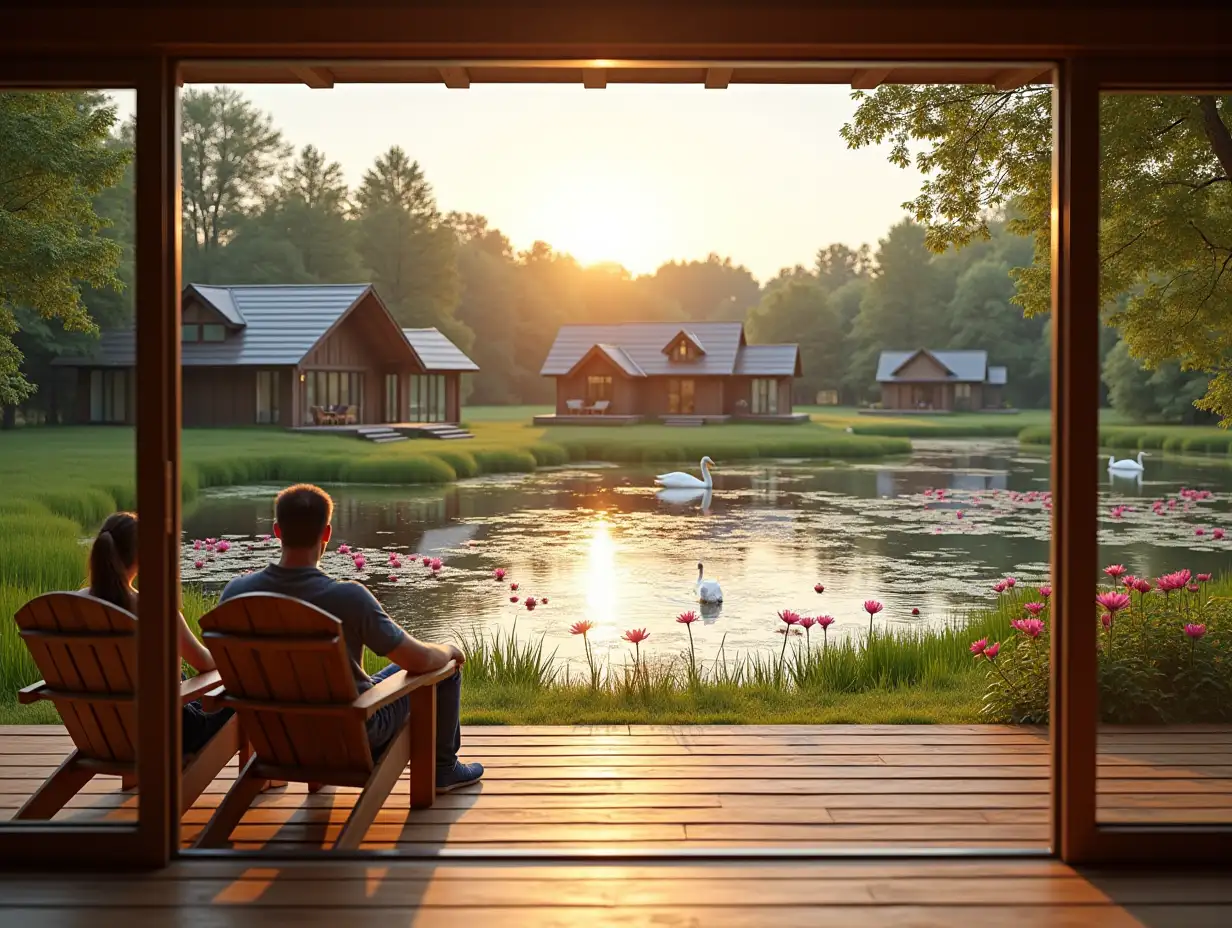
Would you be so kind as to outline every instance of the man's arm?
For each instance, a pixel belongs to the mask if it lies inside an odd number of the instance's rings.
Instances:
[[[442,668],[451,660],[455,660],[461,666],[465,659],[463,652],[456,646],[422,642],[402,631],[402,641],[390,651],[386,652],[386,656],[404,670],[414,674],[428,673]]]

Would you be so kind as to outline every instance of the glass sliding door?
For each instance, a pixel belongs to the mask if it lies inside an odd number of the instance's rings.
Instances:
[[[408,413],[408,421],[423,422],[443,422],[447,420],[447,407],[446,380],[444,375],[411,375],[410,380],[410,399]]]
[[[276,424],[281,421],[279,395],[279,371],[263,370],[256,373],[256,423],[261,424]]]
[[[399,374],[391,373],[384,376],[383,422],[394,423],[400,421],[400,393],[401,379]]]
[[[778,385],[776,380],[764,378],[754,378],[752,382],[752,413],[756,415],[775,415],[778,411]]]

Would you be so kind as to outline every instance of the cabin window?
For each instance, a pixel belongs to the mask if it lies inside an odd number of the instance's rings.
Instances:
[[[277,424],[280,420],[279,385],[279,372],[271,370],[259,370],[256,375],[256,423],[261,424]]]
[[[420,422],[447,422],[446,381],[445,375],[437,375],[411,375],[410,382],[409,420]]]
[[[182,324],[181,341],[184,343],[194,343],[200,340],[200,326],[196,324]]]
[[[221,342],[225,340],[226,334],[225,326],[218,324],[203,324],[201,327],[201,341],[206,342]]]
[[[592,404],[598,401],[612,401],[612,377],[608,375],[589,375],[587,379],[586,396],[587,401]]]
[[[692,415],[695,411],[695,380],[689,379],[668,378],[668,414]]]
[[[955,386],[955,400],[969,400],[971,397],[971,385],[968,383],[957,383]]]
[[[397,373],[385,374],[384,381],[384,406],[383,413],[384,421],[388,423],[394,423],[399,421],[400,397],[399,399],[400,379]]]
[[[353,371],[306,371],[303,376],[305,400],[304,405],[304,421],[310,424],[314,422],[312,412],[313,407],[331,407],[354,406],[361,411],[363,406],[363,372]]]
[[[89,421],[93,423],[123,423],[127,421],[127,405],[129,372],[125,370],[92,370],[90,376],[90,412]]]
[[[767,378],[754,378],[751,383],[752,391],[752,414],[757,415],[776,415],[778,411],[778,384],[776,380]]]

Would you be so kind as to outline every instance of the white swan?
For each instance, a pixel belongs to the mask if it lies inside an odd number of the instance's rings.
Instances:
[[[1142,460],[1146,453],[1140,451],[1136,461],[1131,459],[1126,459],[1118,461],[1111,456],[1109,457],[1108,470],[1115,471],[1127,473],[1142,473],[1144,469]]]
[[[710,456],[704,456],[700,462],[702,480],[686,472],[673,472],[655,476],[655,483],[661,487],[685,489],[712,488],[713,484],[710,468],[716,466]]]
[[[723,595],[720,585],[716,580],[703,580],[704,570],[703,564],[699,562],[697,566],[698,570],[698,578],[696,586],[699,602],[705,604],[719,604],[723,602]]]

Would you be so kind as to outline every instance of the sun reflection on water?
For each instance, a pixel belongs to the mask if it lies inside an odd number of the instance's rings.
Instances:
[[[605,513],[599,513],[590,530],[585,571],[580,579],[586,592],[585,597],[587,612],[586,617],[597,624],[591,635],[597,641],[613,641],[617,635],[618,595],[618,580],[616,559],[618,548]]]

